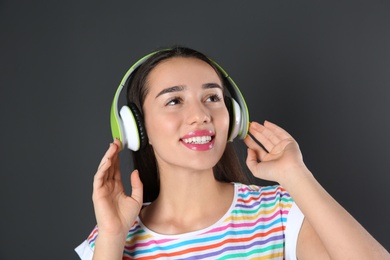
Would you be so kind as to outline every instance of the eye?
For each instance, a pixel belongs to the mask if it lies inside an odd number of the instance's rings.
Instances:
[[[221,101],[221,99],[220,95],[216,94],[211,94],[213,95],[208,96],[206,100],[207,101],[213,102],[217,102]]]
[[[172,97],[172,99],[171,97],[165,105],[168,106],[172,106],[182,103],[182,99],[179,97]]]

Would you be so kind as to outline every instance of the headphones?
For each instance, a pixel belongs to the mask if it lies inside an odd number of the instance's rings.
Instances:
[[[133,151],[137,151],[146,146],[147,140],[147,136],[143,121],[142,115],[134,103],[130,103],[126,106],[123,106],[118,112],[118,103],[121,92],[135,70],[149,58],[159,52],[166,50],[167,49],[153,52],[145,56],[136,62],[126,73],[117,89],[112,103],[110,115],[111,132],[114,139],[120,139],[123,148],[125,147]],[[230,143],[237,135],[240,139],[244,139],[248,132],[249,122],[249,115],[246,103],[239,89],[233,80],[228,75],[225,70],[211,59],[210,60],[217,68],[225,80],[225,85],[231,96],[224,99],[227,104],[230,118],[228,140]]]

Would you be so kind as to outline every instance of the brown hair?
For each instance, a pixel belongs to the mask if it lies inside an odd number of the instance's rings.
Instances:
[[[134,71],[127,83],[127,101],[136,105],[142,116],[143,114],[142,106],[148,91],[147,82],[149,73],[161,62],[170,58],[177,57],[181,57],[196,58],[205,62],[215,69],[225,87],[226,82],[220,71],[212,61],[203,54],[190,48],[177,46],[173,48],[160,50],[151,56]],[[158,168],[157,162],[151,145],[146,142],[146,146],[138,151],[133,153],[134,167],[139,170],[141,180],[144,186],[144,202],[150,202],[156,199],[159,193],[160,188]],[[238,182],[247,183],[248,181],[244,174],[232,143],[227,143],[225,150],[221,158],[213,168],[214,176],[216,180],[223,182]],[[230,110],[230,102],[225,102],[230,115],[232,114]],[[225,95],[229,94],[224,86]],[[225,101],[229,101],[230,99],[225,98]]]

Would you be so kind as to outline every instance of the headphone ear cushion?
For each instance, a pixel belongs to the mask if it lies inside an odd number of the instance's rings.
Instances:
[[[147,141],[146,138],[146,134],[143,123],[143,118],[141,114],[135,104],[131,103],[127,106],[123,106],[120,111],[122,140],[121,138],[123,146],[133,151],[137,151],[145,146]]]
[[[242,118],[241,110],[239,104],[234,99],[229,97],[225,97],[225,103],[227,107],[229,114],[229,126],[228,141],[231,142],[239,133],[242,127],[242,123],[241,122]]]
[[[140,143],[140,149],[144,148],[146,146],[147,142],[147,137],[146,130],[145,130],[143,117],[137,106],[133,103],[129,103],[128,105],[133,115],[137,126]]]
[[[232,121],[233,115],[232,102],[230,97],[226,96],[225,95],[224,100],[225,104],[227,108],[229,115],[229,128],[228,137],[229,139],[230,135],[232,128]]]

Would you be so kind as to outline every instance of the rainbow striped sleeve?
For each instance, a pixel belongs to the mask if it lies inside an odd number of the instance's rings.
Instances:
[[[229,210],[218,222],[207,228],[198,231],[177,235],[166,235],[158,234],[150,230],[138,219],[129,231],[124,250],[123,259],[286,259],[285,249],[286,237],[286,229],[290,211],[294,204],[293,200],[281,186],[273,186],[261,187],[253,185],[246,185],[235,183],[235,194],[234,199]],[[92,251],[99,230],[95,228],[85,243]],[[301,225],[301,223],[289,222],[289,225]]]

